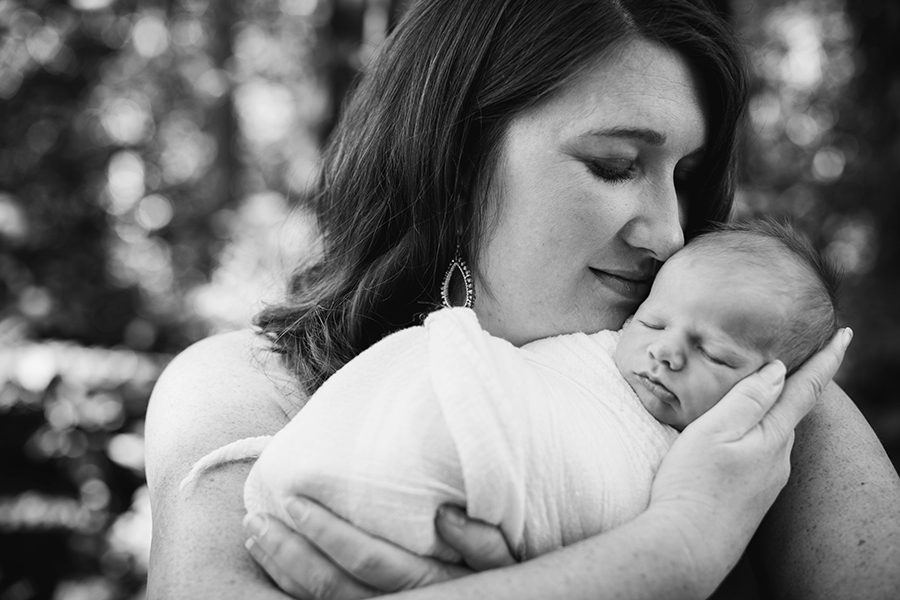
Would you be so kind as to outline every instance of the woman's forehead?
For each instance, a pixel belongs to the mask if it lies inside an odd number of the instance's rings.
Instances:
[[[678,54],[656,43],[635,39],[597,60],[545,102],[524,113],[521,118],[555,129],[559,137],[588,136],[610,131],[642,131],[649,142],[654,138],[686,146],[689,152],[703,145],[706,134],[706,119],[703,109],[702,87],[685,60]]]

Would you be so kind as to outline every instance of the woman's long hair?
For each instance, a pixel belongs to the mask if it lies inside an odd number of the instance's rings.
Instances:
[[[702,82],[709,133],[706,156],[689,191],[688,234],[704,224],[727,219],[733,196],[737,128],[744,110],[747,82],[741,51],[728,27],[698,0],[420,0],[412,6],[359,81],[324,152],[322,176],[310,201],[325,245],[322,260],[293,274],[286,300],[259,313],[255,322],[310,393],[346,362],[389,333],[418,323],[422,315],[440,304],[440,280],[459,242],[468,257],[478,256],[478,243],[486,230],[486,191],[508,123],[524,110],[537,105],[625,41],[640,38],[659,43],[683,55]]]

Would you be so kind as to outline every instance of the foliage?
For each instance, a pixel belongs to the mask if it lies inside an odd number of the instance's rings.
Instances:
[[[304,193],[316,173],[317,152],[354,70],[388,25],[392,3],[259,0],[242,5],[195,0],[165,3],[142,0],[0,0],[0,421],[3,462],[0,471],[0,598],[124,598],[141,596],[147,563],[151,520],[143,474],[143,416],[153,382],[171,355],[214,331],[246,325],[262,299],[279,293],[282,267],[315,252],[315,239],[304,215],[291,211],[291,198]]]
[[[856,336],[837,379],[860,406],[895,462],[900,462],[900,405],[892,378],[900,361],[900,313],[895,302],[900,288],[900,243],[895,233],[900,225],[900,174],[894,166],[900,158],[900,64],[900,6],[896,2],[827,0],[734,0],[731,9],[752,50],[751,58],[759,79],[750,110],[743,192],[739,196],[740,212],[779,214],[791,219],[806,232],[843,271],[843,321],[853,328]]]
[[[306,216],[292,208],[315,178],[317,154],[353,76],[403,7],[398,0],[253,0],[245,2],[119,0],[0,0],[0,454],[0,598],[141,598],[150,536],[150,516],[143,471],[143,417],[152,384],[170,357],[204,335],[244,325],[263,300],[279,294],[284,269],[316,253],[316,238]],[[858,333],[841,378],[896,458],[900,455],[900,411],[890,381],[900,359],[900,316],[894,308],[898,285],[898,172],[890,167],[900,159],[900,47],[900,6],[877,0],[719,0],[714,4],[731,13],[752,45],[759,78],[752,109],[740,209],[743,213],[778,212],[792,216],[846,270],[846,320]]]

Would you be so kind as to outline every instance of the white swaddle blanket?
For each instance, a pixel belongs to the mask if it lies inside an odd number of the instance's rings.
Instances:
[[[647,508],[653,475],[678,432],[652,418],[616,369],[613,358],[618,333],[574,334],[545,339],[518,348],[481,330],[473,311],[457,307],[432,313],[423,326],[399,331],[366,350],[326,381],[297,416],[268,443],[250,473],[244,490],[247,512],[267,512],[290,522],[281,504],[290,496],[300,494],[313,498],[360,527],[417,553],[454,561],[460,557],[437,537],[433,522],[437,507],[447,502],[465,506],[469,516],[499,525],[514,551],[522,560],[564,546],[629,520]],[[213,454],[188,477],[221,460]]]

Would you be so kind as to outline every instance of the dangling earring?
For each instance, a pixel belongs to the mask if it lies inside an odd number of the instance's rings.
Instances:
[[[466,263],[461,256],[460,246],[458,242],[455,254],[449,266],[443,279],[441,291],[442,303],[444,307],[451,308],[452,306],[450,298],[451,287],[454,271],[460,274],[463,278],[465,290],[465,299],[462,306],[466,308],[472,308],[475,300],[475,290],[471,273]]]

